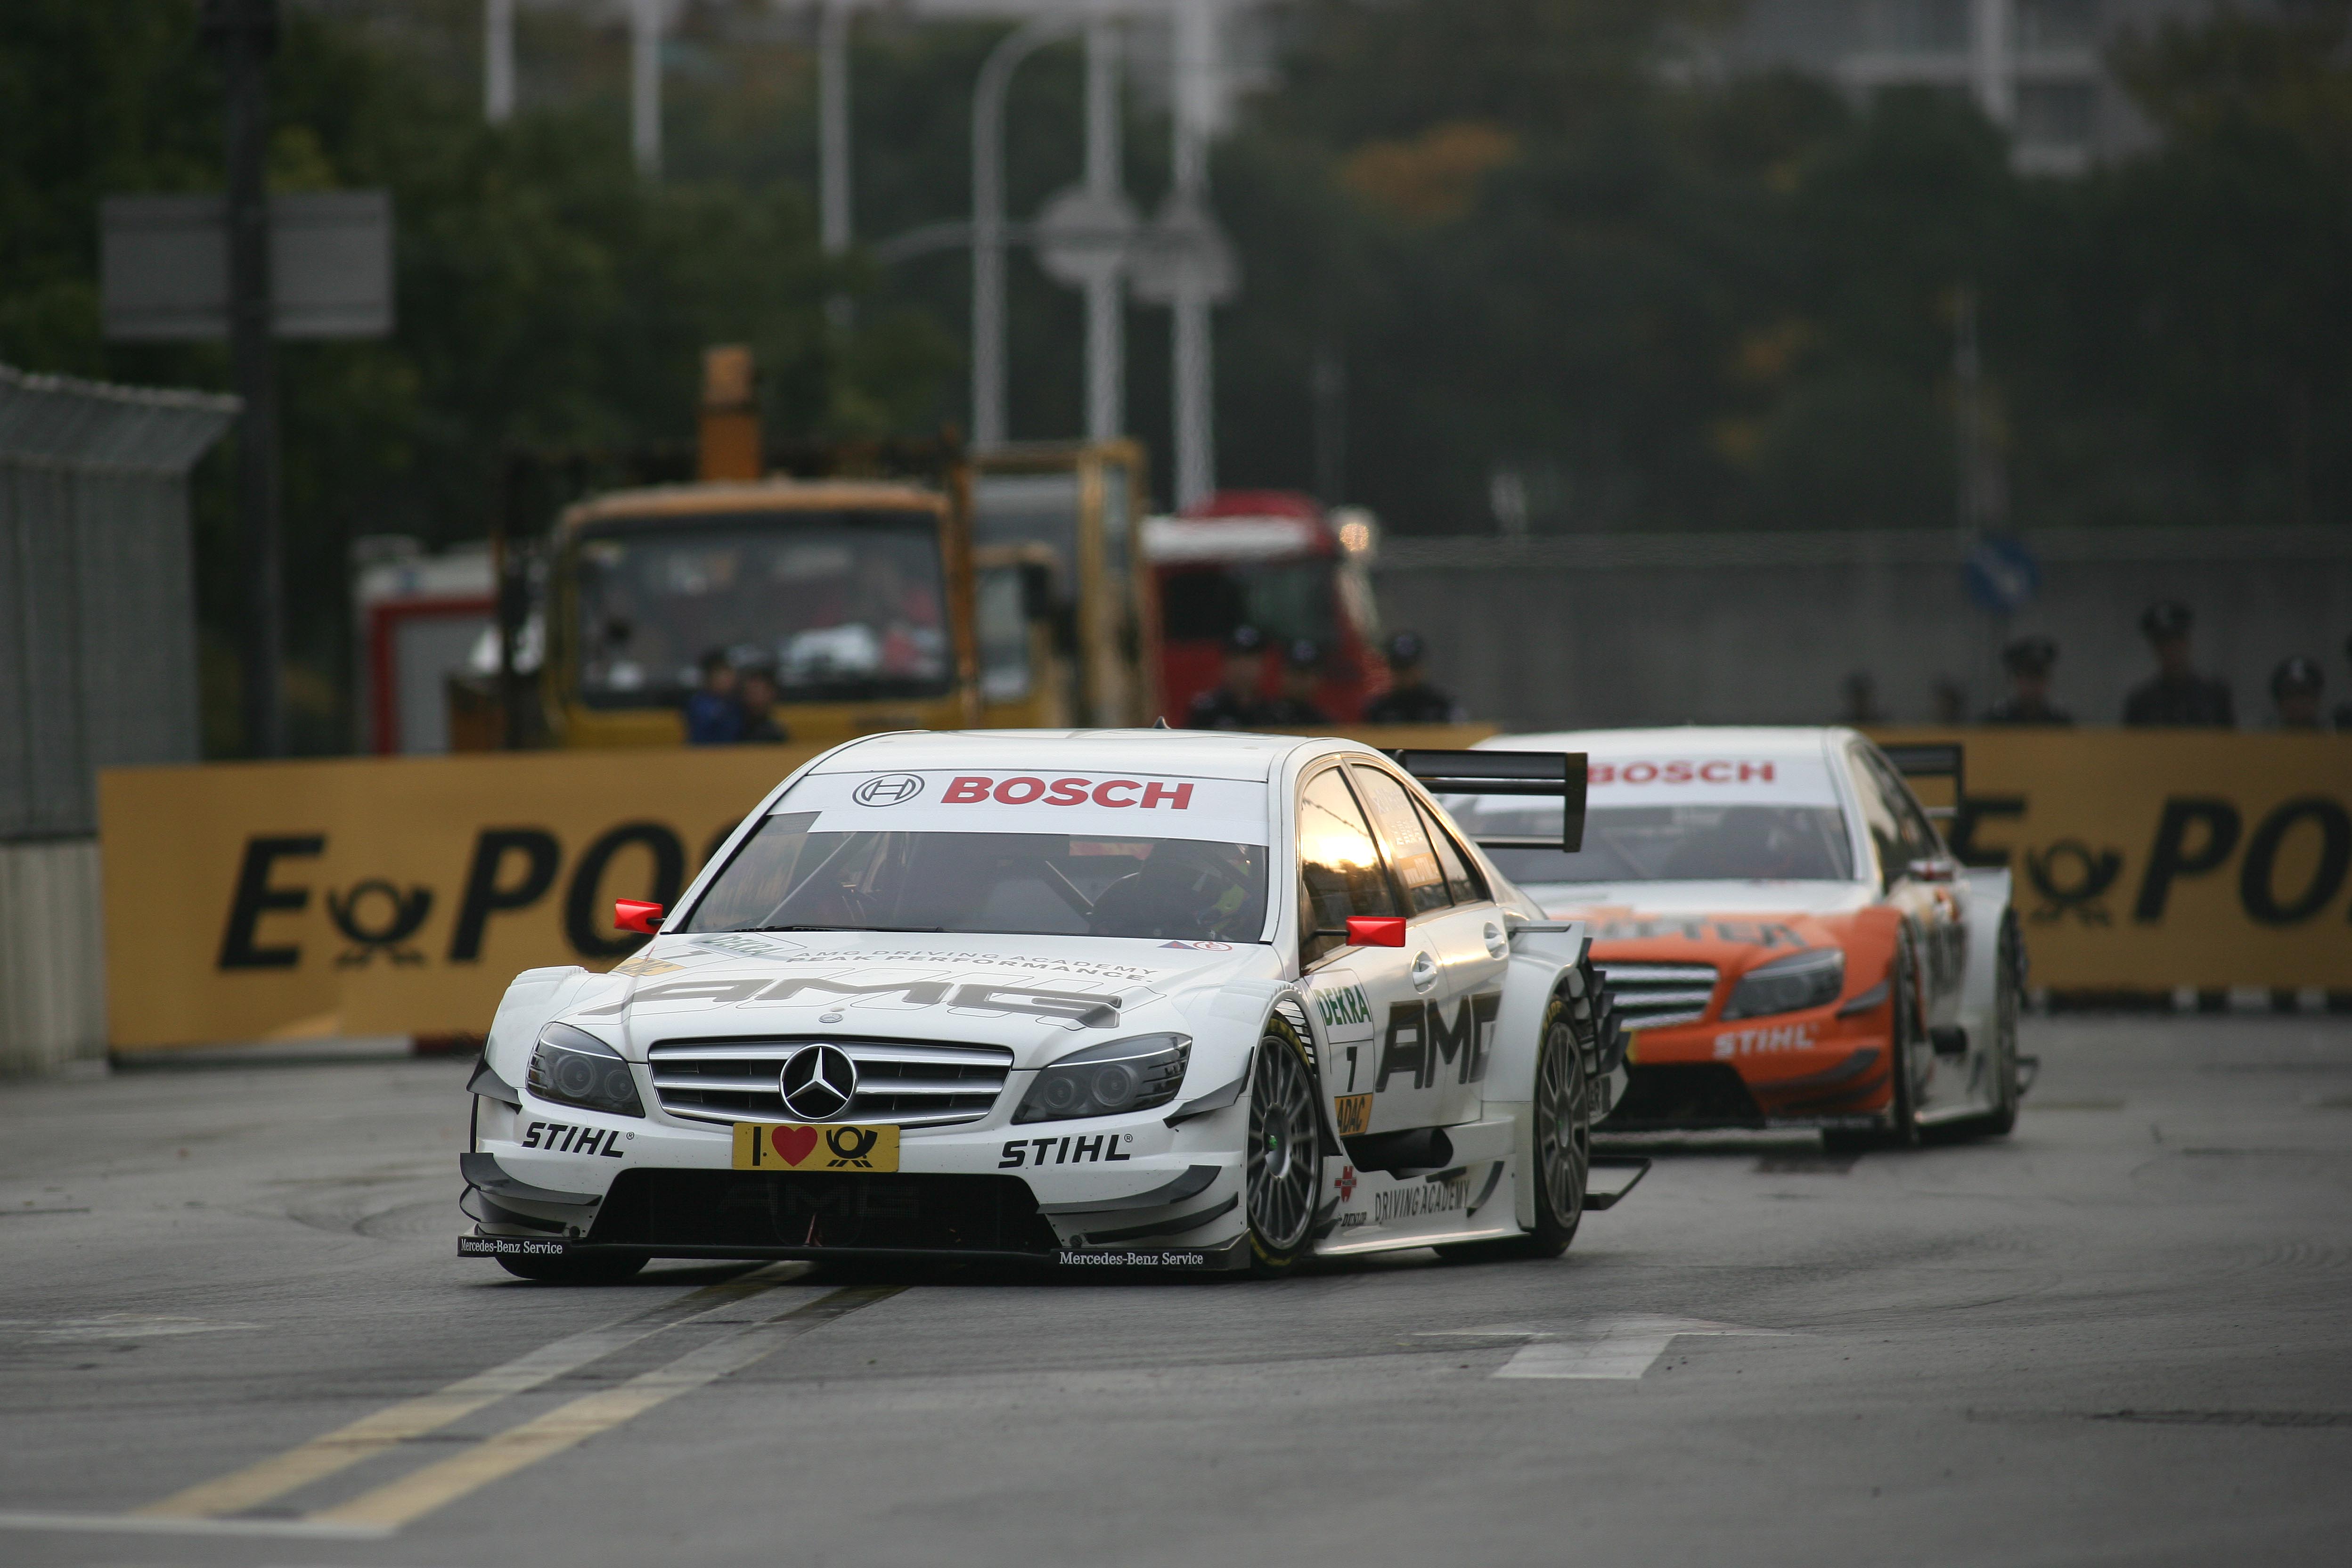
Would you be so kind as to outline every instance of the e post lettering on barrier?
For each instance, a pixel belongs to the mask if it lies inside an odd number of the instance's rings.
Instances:
[[[484,1031],[507,983],[522,968],[573,963],[606,969],[646,941],[612,925],[616,898],[671,904],[729,831],[789,772],[822,748],[791,746],[350,759],[109,770],[100,786],[110,1043],[119,1049],[257,1040]]]
[[[1966,861],[2010,868],[2034,985],[2062,992],[2168,992],[2180,987],[2352,990],[2352,735],[1990,728],[1872,731],[1885,746],[1958,742],[1965,751],[1965,791],[1941,829]]]

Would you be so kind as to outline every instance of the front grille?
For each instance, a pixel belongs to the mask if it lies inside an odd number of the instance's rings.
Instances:
[[[913,1126],[941,1126],[977,1121],[988,1114],[1004,1084],[1014,1053],[1003,1047],[829,1037],[824,1042],[837,1046],[856,1062],[859,1077],[855,1098],[834,1121]],[[783,1063],[797,1051],[818,1041],[805,1038],[737,1038],[665,1041],[649,1047],[649,1068],[662,1110],[681,1118],[717,1121],[795,1120],[782,1104],[779,1080]]]
[[[1624,1029],[1633,1031],[1696,1021],[1705,1016],[1719,973],[1713,965],[1601,961],[1599,964]]]
[[[774,1173],[707,1170],[639,1169],[618,1175],[587,1239],[594,1243],[653,1247],[763,1249],[842,1248],[1050,1253],[1059,1243],[1025,1183],[1013,1176],[909,1173]]]

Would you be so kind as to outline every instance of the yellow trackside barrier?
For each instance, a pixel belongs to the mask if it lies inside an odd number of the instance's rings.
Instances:
[[[718,749],[527,752],[110,770],[100,782],[110,1043],[118,1049],[236,1041],[484,1032],[506,984],[522,968],[571,963],[607,968],[645,940],[615,932],[610,919],[615,897],[672,902],[727,830],[817,747],[787,745]]]
[[[2009,866],[2035,984],[2067,993],[2246,987],[2352,989],[2352,734],[1982,728],[1873,730],[1882,743],[1957,742],[1964,747],[1964,800],[1946,832],[1968,858]],[[1950,799],[1927,779],[1918,789],[1932,805]]]
[[[110,770],[100,784],[110,1040],[120,1049],[313,1037],[481,1033],[512,974],[532,965],[616,963],[636,945],[609,921],[615,897],[672,901],[723,833],[814,748],[785,746],[389,758]],[[1951,834],[1964,851],[2010,865],[2036,984],[2062,991],[2153,991],[2236,986],[2352,988],[2352,736],[1973,729],[1881,731],[1885,742],[1958,741],[1965,749],[1965,798]],[[1377,744],[1465,743],[1472,733],[1361,733]]]

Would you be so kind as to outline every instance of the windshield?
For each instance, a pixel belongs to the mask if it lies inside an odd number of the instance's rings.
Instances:
[[[1222,640],[1238,626],[1252,625],[1278,644],[1304,638],[1329,647],[1333,634],[1334,563],[1327,559],[1271,563],[1171,569],[1165,575],[1162,598],[1163,637],[1169,641]]]
[[[1075,935],[1254,942],[1261,939],[1267,897],[1264,847],[1191,839],[1092,837],[1071,834],[897,831],[813,832],[819,812],[770,815],[731,859],[678,930],[689,933],[803,929]]]
[[[697,681],[697,663],[707,652],[722,651],[740,665],[771,668],[787,701],[936,696],[949,686],[950,659],[936,517],[925,511],[768,512],[715,516],[681,526],[638,522],[600,526],[577,544],[581,695],[592,706],[644,706],[679,702]]]
[[[1690,805],[1597,808],[1589,812],[1580,851],[1571,854],[1543,848],[1490,848],[1487,853],[1507,877],[1520,885],[1675,880],[1850,880],[1853,875],[1850,844],[1841,811],[1833,805]],[[1474,838],[1559,835],[1559,809],[1507,804],[1495,796],[1490,805],[1456,812],[1456,817]]]

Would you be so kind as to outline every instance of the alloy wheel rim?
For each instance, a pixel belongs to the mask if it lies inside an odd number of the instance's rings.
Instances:
[[[1585,1172],[1589,1166],[1590,1127],[1585,1112],[1586,1085],[1573,1053],[1577,1048],[1565,1024],[1559,1023],[1548,1034],[1539,1068],[1537,1113],[1539,1170],[1556,1218],[1566,1223],[1580,1215]]]
[[[1312,1085],[1296,1052],[1277,1037],[1269,1036],[1261,1045],[1253,1072],[1249,1145],[1245,1185],[1250,1220],[1260,1237],[1276,1249],[1287,1249],[1303,1240],[1312,1217],[1318,1162],[1315,1157],[1318,1139]]]

